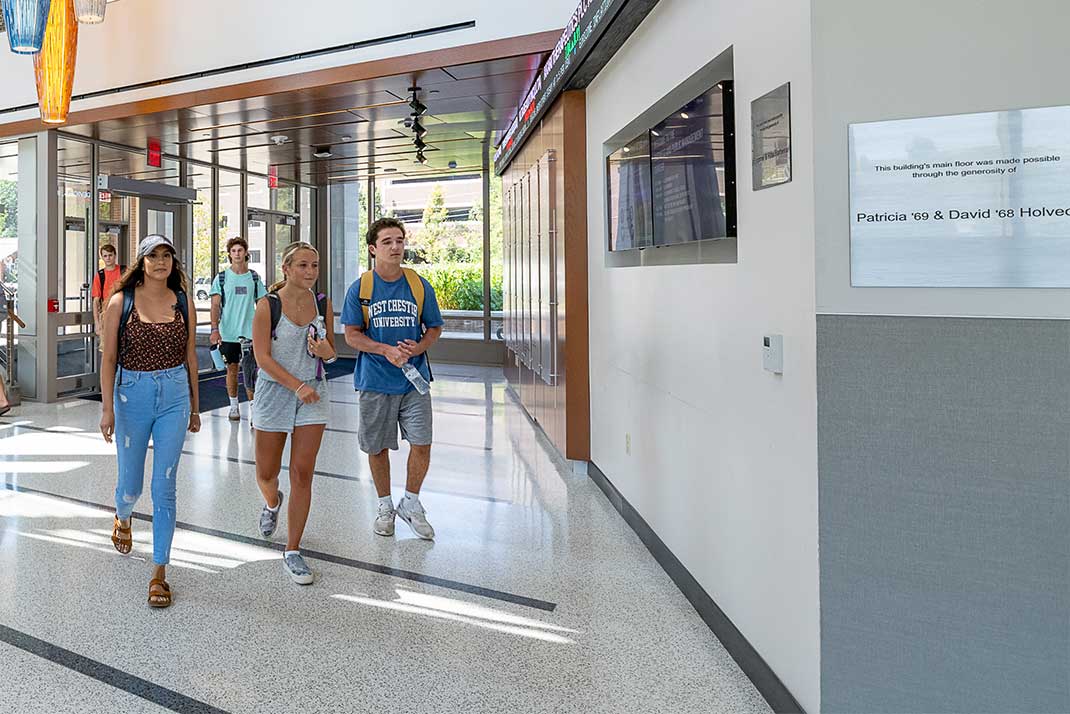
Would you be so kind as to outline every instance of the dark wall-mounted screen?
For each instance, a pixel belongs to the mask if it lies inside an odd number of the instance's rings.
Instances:
[[[704,92],[607,158],[607,197],[609,228],[609,250],[614,251],[665,246],[736,237],[734,135],[732,82],[724,81]]]
[[[645,133],[610,155],[607,160],[607,199],[609,207],[609,228],[610,250],[626,250],[653,246],[650,145],[649,135]]]

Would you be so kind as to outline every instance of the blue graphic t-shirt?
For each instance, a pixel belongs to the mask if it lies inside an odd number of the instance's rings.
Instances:
[[[434,290],[427,280],[421,277],[424,287],[424,301],[422,311],[423,328],[417,324],[417,304],[404,274],[395,281],[385,281],[376,272],[369,311],[370,326],[365,326],[360,300],[360,280],[355,281],[348,289],[341,318],[342,325],[362,327],[366,335],[377,342],[395,346],[401,341],[408,339],[420,342],[424,328],[441,327],[444,323]],[[356,390],[392,394],[404,394],[414,388],[400,369],[392,364],[382,355],[361,353],[356,362],[354,380]],[[410,360],[426,380],[431,380],[426,353]]]

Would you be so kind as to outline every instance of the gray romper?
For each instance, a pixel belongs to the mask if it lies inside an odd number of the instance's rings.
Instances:
[[[276,329],[275,338],[271,344],[271,355],[283,368],[296,378],[303,381],[320,394],[320,401],[312,404],[305,404],[289,389],[276,381],[262,369],[259,370],[253,405],[253,428],[268,432],[292,433],[295,427],[328,423],[329,403],[326,376],[317,381],[318,359],[310,356],[307,350],[309,325],[297,326],[282,313]],[[302,390],[303,396],[308,390]]]

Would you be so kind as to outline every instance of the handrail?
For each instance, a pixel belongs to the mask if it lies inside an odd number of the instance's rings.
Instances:
[[[17,315],[9,298],[7,305],[6,356],[7,378],[7,386],[14,387],[17,383],[17,352],[15,349],[15,324],[21,329],[26,328],[26,323]],[[7,289],[3,288],[6,294]],[[4,287],[0,284],[0,288]]]

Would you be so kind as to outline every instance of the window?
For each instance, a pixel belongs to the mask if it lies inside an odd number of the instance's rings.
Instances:
[[[440,177],[433,179],[404,179],[377,183],[376,217],[391,215],[405,221],[408,247],[407,263],[421,274],[434,288],[445,322],[444,337],[482,340],[484,336],[484,282],[482,176],[478,175]],[[500,270],[498,298],[500,304]]]
[[[218,173],[219,186],[217,214],[218,226],[218,244],[217,249],[219,270],[225,269],[229,261],[226,250],[226,242],[231,238],[237,236],[243,236],[245,231],[241,214],[241,200],[242,178],[241,174],[221,169]]]
[[[192,295],[197,311],[197,320],[202,329],[210,327],[210,304],[209,293],[213,277],[212,254],[212,228],[214,209],[212,198],[212,168],[204,166],[188,164],[190,186],[197,191],[197,197],[193,207],[193,259],[190,266],[192,285]]]

